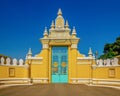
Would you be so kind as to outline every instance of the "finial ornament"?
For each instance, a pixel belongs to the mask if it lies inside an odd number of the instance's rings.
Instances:
[[[90,58],[91,56],[92,58],[93,52],[92,54],[92,50],[90,46],[88,54]]]
[[[61,9],[59,9],[57,15],[58,13],[58,15],[55,21],[55,28],[59,28],[60,29],[61,28],[62,30],[65,26],[64,22],[64,18],[63,18]]]
[[[76,35],[76,31],[75,26],[73,28],[72,35]]]
[[[59,7],[58,14],[58,15],[62,15],[62,12],[60,8]]]
[[[31,48],[29,48],[28,53],[26,56],[26,58],[28,58],[32,57],[32,53]]]
[[[66,24],[65,27],[68,28],[69,28],[68,20],[66,20]]]
[[[29,47],[28,55],[32,55],[31,47],[30,49]]]
[[[45,27],[44,33],[44,37],[47,37],[48,36],[47,27]]]
[[[45,27],[44,33],[48,32],[47,31],[47,27]]]
[[[52,19],[51,28],[54,28],[55,27],[54,22]]]
[[[31,48],[29,48],[28,53],[26,55],[26,59],[30,59],[32,57],[32,53]]]

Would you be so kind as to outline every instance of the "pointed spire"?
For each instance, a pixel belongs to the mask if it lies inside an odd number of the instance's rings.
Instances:
[[[29,48],[28,53],[26,56],[26,58],[28,58],[32,57],[32,53],[31,48]]]
[[[32,52],[30,47],[28,53],[28,54],[32,55]]]
[[[69,25],[67,19],[66,22],[65,27],[68,28],[69,28]]]
[[[62,15],[62,12],[60,8],[59,7],[58,14],[58,15]]]
[[[72,35],[76,35],[76,30],[74,26],[73,28]]]
[[[59,9],[57,14],[59,15],[56,17],[55,24],[55,28],[59,28],[60,29],[61,28],[62,30],[65,26],[64,22],[64,18],[63,18],[61,9]]]
[[[52,19],[51,28],[53,29],[55,27],[54,22]]]
[[[44,37],[47,37],[48,36],[47,27],[45,27],[44,34],[43,33]]]
[[[88,54],[90,58],[91,56],[92,58],[93,52],[92,54],[92,50],[90,46]]]

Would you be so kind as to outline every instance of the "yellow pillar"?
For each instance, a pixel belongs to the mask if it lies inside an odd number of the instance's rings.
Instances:
[[[49,73],[49,83],[51,83],[51,56],[52,52],[51,51],[51,46],[49,49],[49,58],[48,56],[49,60],[49,67],[48,65],[49,69],[48,68],[49,72],[48,70]]]
[[[76,72],[77,72],[76,66],[77,58],[77,49],[75,48],[69,48],[69,56],[70,54],[69,59],[69,68],[68,66],[69,70],[69,83],[71,83],[71,78],[76,78],[77,76]]]

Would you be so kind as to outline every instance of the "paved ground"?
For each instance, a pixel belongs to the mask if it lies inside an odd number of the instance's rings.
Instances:
[[[0,96],[120,96],[120,90],[112,88],[101,87],[97,87],[84,85],[66,84],[42,84],[38,85],[34,85],[30,86],[31,85],[21,86],[17,86],[4,88],[0,89]]]

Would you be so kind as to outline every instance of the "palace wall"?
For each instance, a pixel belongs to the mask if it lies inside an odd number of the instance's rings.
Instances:
[[[27,63],[30,67],[30,75],[29,73],[31,80],[32,78],[32,83],[48,83],[49,82],[48,77],[49,79],[49,50],[47,49],[42,49],[44,50],[40,50],[42,51],[34,57],[29,56],[31,57],[27,57],[26,61],[26,65]]]
[[[116,58],[112,59],[109,59],[105,60],[99,59],[101,60],[96,60],[96,65],[92,66],[93,68],[93,79],[92,77],[93,84],[108,84],[112,85],[110,84],[116,85],[120,85],[120,64],[118,63],[118,59]]]
[[[0,83],[2,84],[7,83],[11,84],[9,83],[28,83],[28,66],[23,63],[25,62],[21,59],[17,61],[17,59],[15,59],[11,60],[10,58],[4,59],[5,58],[0,58]]]
[[[110,59],[104,60],[96,60],[96,61],[90,57],[85,57],[76,50],[72,50],[69,54],[69,62],[68,73],[69,79],[68,83],[79,84],[94,84],[98,85],[98,84],[120,85],[120,64],[118,64],[118,60],[115,58],[110,61]],[[26,61],[26,63],[24,63],[24,61],[22,59],[17,61],[18,60],[14,59],[10,62],[9,63],[10,59],[6,59],[6,61],[1,58],[0,67],[0,84],[9,84],[28,83],[30,82],[30,77],[32,80],[32,83],[51,83],[51,76],[50,72],[51,68],[49,64],[49,59],[46,54],[49,56],[50,52],[49,54],[48,50],[42,50],[42,52],[40,54],[36,55],[36,58],[32,57],[31,56],[32,60],[30,62]],[[30,70],[29,69],[29,63],[31,63],[31,68]],[[75,59],[74,57],[76,56],[77,58]],[[29,78],[29,74],[31,74],[31,75]],[[31,70],[31,72],[29,72],[29,71]],[[5,62],[7,63],[4,63]],[[110,63],[111,62],[113,63]]]

